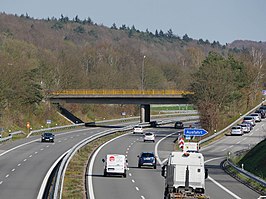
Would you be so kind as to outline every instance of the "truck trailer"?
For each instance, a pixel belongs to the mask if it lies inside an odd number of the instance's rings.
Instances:
[[[204,158],[202,154],[193,152],[192,153],[186,152],[175,151],[170,154],[168,159],[167,164],[162,167],[162,176],[165,177],[165,189],[164,198],[167,199],[206,199],[210,198],[205,195],[205,180],[208,176],[208,170],[204,166]]]

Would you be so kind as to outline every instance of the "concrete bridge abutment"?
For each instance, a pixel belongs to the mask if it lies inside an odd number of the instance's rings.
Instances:
[[[140,107],[140,123],[146,122],[150,122],[150,104],[141,104]]]

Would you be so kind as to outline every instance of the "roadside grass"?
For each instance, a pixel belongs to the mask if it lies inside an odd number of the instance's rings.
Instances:
[[[249,151],[238,163],[238,165],[244,165],[244,169],[265,180],[266,180],[266,139],[265,139],[262,141]]]
[[[266,161],[266,139],[264,139],[264,140],[257,144],[255,147],[248,151],[244,151],[235,155],[231,155],[230,160],[236,165],[240,168],[241,168],[243,163],[243,168],[247,171],[259,177],[264,180],[266,180],[266,167],[265,169]],[[266,187],[247,177],[239,172],[229,165],[226,165],[224,168],[227,173],[241,182],[255,190],[261,194],[266,194]]]
[[[63,198],[67,198],[76,199],[86,198],[85,187],[86,168],[91,155],[96,149],[97,148],[104,143],[112,139],[125,133],[126,132],[118,132],[111,135],[108,135],[101,138],[99,138],[91,142],[87,145],[82,148],[74,155],[69,164],[66,171],[64,180],[63,193]]]
[[[225,171],[230,175],[242,183],[246,185],[256,191],[260,193],[261,194],[266,194],[266,187],[265,187],[253,180],[249,178],[248,178],[242,174],[240,173],[232,167],[229,165],[228,165],[224,167]]]

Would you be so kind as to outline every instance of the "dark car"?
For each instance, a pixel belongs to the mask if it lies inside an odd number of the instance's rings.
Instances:
[[[46,132],[47,133],[43,133],[41,137],[41,142],[54,142],[54,135],[52,133]]]
[[[156,162],[157,164],[156,158],[153,152],[143,152],[137,157],[139,158],[138,163],[138,167],[141,168],[143,166],[154,167],[152,168],[156,169]]]
[[[266,113],[266,110],[262,109],[258,109],[254,112],[256,113],[260,113],[261,117],[261,118],[265,118],[266,116],[265,111]]]
[[[173,126],[177,129],[183,129],[184,127],[183,122],[179,121],[177,121],[176,123],[175,121],[175,126]]]

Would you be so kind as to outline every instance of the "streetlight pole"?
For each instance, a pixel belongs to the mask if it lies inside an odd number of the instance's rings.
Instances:
[[[144,62],[146,57],[144,54],[143,59],[142,67],[141,74],[141,89],[143,92],[144,88]]]

